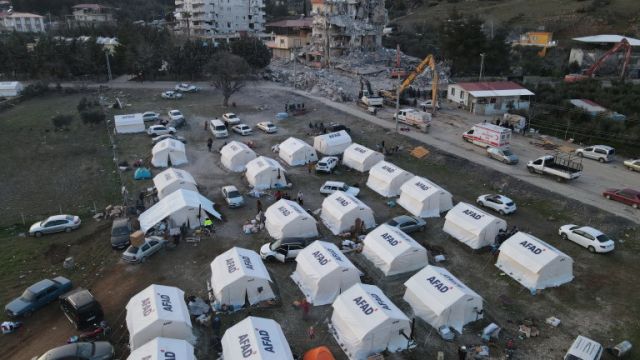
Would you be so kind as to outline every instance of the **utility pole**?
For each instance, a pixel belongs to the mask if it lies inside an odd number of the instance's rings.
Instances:
[[[395,122],[395,132],[398,133],[399,131],[399,121],[398,116],[400,108],[400,101],[401,89],[403,82],[402,77],[398,77],[399,81],[399,83],[396,92],[396,101]]]
[[[296,49],[295,45],[292,49],[292,53],[293,69],[293,87],[295,91],[297,83],[296,70]]]
[[[479,76],[479,81],[482,81],[484,66],[484,59],[486,54],[485,53],[481,53],[480,55],[481,59],[480,69]]]
[[[109,54],[109,50],[106,50],[105,53],[107,68],[107,73],[109,82],[110,81],[112,80],[112,74],[110,64]]]

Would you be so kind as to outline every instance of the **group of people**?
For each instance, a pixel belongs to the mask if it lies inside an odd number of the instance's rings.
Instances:
[[[497,119],[492,123],[494,124],[498,126],[499,126],[510,129],[513,132],[511,133],[515,132],[515,126],[510,122],[506,120],[504,120],[504,121],[499,118],[495,118]],[[484,123],[488,122],[486,121],[488,120],[484,120]]]
[[[279,190],[278,189],[274,195],[277,202],[281,199],[291,200],[291,197],[288,192],[283,192]],[[303,195],[302,191],[299,191],[296,197],[296,200],[302,207],[304,203]]]
[[[325,126],[323,122],[315,122],[317,123],[310,122],[309,125],[310,130],[313,132],[325,134],[329,131],[328,130]]]

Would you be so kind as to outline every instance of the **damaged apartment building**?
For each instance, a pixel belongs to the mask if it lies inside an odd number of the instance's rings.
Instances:
[[[264,4],[263,0],[175,0],[175,17],[177,21],[176,30],[188,36],[221,40],[229,40],[250,34],[255,35],[262,35],[264,31],[265,17]]]
[[[313,17],[312,30],[312,44],[306,55],[308,60],[324,66],[331,62],[331,57],[338,57],[345,54],[350,50],[373,50],[381,46],[383,30],[388,20],[384,0],[312,0],[312,13]]]

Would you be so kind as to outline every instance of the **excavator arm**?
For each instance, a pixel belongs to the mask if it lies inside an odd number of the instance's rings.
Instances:
[[[593,77],[596,72],[609,57],[615,53],[621,50],[625,50],[625,55],[624,60],[621,71],[621,77],[624,78],[626,73],[627,68],[630,60],[631,54],[631,47],[627,39],[622,39],[622,40],[600,57],[584,74],[589,77]]]
[[[438,78],[438,74],[436,70],[436,64],[434,56],[430,54],[407,76],[398,89],[398,96],[412,84],[418,76],[424,72],[427,67],[431,68],[432,74],[432,108],[434,114],[437,108],[438,100],[437,92],[439,79]]]

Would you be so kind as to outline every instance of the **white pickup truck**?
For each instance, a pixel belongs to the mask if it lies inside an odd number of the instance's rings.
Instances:
[[[562,181],[575,179],[582,175],[582,163],[573,160],[568,156],[557,154],[559,155],[546,155],[534,160],[527,162],[527,168],[530,173],[536,173],[549,175],[555,177],[558,181]]]
[[[403,109],[393,116],[394,120],[397,117],[398,122],[419,128],[426,128],[430,127],[431,119],[431,114],[426,112],[419,111],[411,108],[406,108],[408,109]]]

